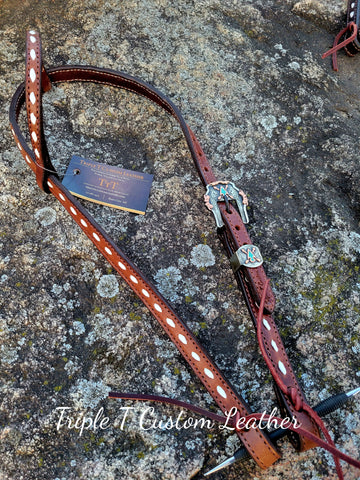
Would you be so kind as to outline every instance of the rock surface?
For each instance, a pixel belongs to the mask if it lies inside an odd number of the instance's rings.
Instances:
[[[139,77],[157,87],[177,104],[199,139],[219,179],[231,179],[250,196],[251,237],[260,248],[278,300],[276,318],[290,359],[311,404],[360,384],[360,279],[360,208],[359,130],[360,122],[360,59],[339,54],[339,73],[333,73],[329,60],[320,59],[344,24],[345,1],[235,0],[61,1],[3,0],[0,5],[1,31],[0,121],[2,125],[0,164],[1,200],[0,420],[0,478],[21,480],[127,479],[196,479],[240,447],[234,436],[216,429],[140,430],[139,417],[149,405],[107,400],[108,390],[162,394],[209,408],[214,404],[156,322],[54,199],[41,192],[12,140],[7,117],[11,97],[24,75],[25,30],[35,28],[41,32],[45,65],[88,64],[120,70]],[[157,107],[129,93],[94,85],[60,85],[44,96],[45,131],[51,158],[62,175],[72,154],[155,174],[146,216],[139,216],[93,204],[86,204],[92,214],[175,307],[254,411],[270,411],[276,403],[269,374],[259,353],[251,322],[216,234],[215,222],[202,203],[203,190],[177,124]],[[250,462],[230,467],[212,479],[336,479],[331,456],[318,448],[299,455],[285,439],[281,444],[283,458],[265,472]],[[325,419],[339,449],[360,458],[360,402],[353,402]],[[109,417],[108,428],[85,430],[58,424],[62,412],[72,419]],[[179,409],[155,405],[152,420],[176,418]],[[345,464],[346,479],[359,479],[359,472]]]

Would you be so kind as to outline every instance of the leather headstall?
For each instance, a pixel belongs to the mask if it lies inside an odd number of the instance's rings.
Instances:
[[[169,304],[151,283],[95,221],[79,201],[62,184],[49,157],[44,134],[42,110],[42,95],[56,84],[64,82],[91,82],[124,89],[147,98],[155,103],[176,119],[180,126],[201,181],[206,189],[204,198],[206,207],[214,214],[218,233],[228,255],[237,281],[244,296],[249,312],[254,324],[260,349],[275,381],[277,394],[283,414],[294,418],[301,427],[292,436],[293,443],[300,452],[321,445],[333,454],[340,479],[342,475],[338,457],[360,468],[360,464],[336,449],[323,423],[308,403],[292,368],[273,317],[275,298],[262,264],[262,257],[258,247],[253,244],[245,227],[247,221],[247,196],[230,181],[217,179],[197,139],[172,101],[146,82],[125,73],[91,66],[67,65],[45,69],[42,62],[40,35],[35,31],[28,31],[26,43],[26,79],[16,90],[10,105],[10,118],[11,130],[17,145],[27,164],[34,172],[38,186],[45,192],[53,195],[62,205],[96,247],[155,317],[214,400],[221,411],[222,415],[212,413],[177,400],[147,395],[112,393],[109,397],[164,401],[183,406],[224,423],[227,415],[233,408],[237,412],[232,421],[236,434],[260,468],[267,468],[280,458],[280,453],[263,428],[244,429],[237,426],[238,417],[258,419],[260,414],[253,414],[244,400],[227,380],[206,351]],[[18,118],[24,102],[26,107],[31,146],[27,142],[19,127]],[[323,432],[326,440],[321,440],[319,430]]]

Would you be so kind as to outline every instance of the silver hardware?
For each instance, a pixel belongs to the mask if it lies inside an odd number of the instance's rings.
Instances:
[[[220,201],[225,201],[228,211],[229,207],[229,201],[235,200],[242,219],[244,223],[248,223],[249,221],[246,209],[248,202],[247,197],[243,191],[238,189],[232,182],[226,181],[217,181],[207,185],[207,189],[204,198],[205,204],[210,211],[214,214],[217,227],[221,228],[224,224],[221,217],[221,213],[217,203]]]
[[[236,272],[241,266],[245,266],[249,268],[255,268],[263,264],[263,259],[261,254],[259,248],[254,245],[246,244],[241,247],[234,253],[230,259],[230,262],[234,272]]]

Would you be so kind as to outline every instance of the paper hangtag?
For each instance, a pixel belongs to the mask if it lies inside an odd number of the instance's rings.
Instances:
[[[93,202],[128,211],[140,214],[145,214],[151,186],[154,175],[125,169],[93,161],[74,155],[71,159],[64,177],[62,183],[73,195]]]

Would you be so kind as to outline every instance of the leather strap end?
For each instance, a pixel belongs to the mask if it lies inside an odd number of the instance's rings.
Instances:
[[[278,386],[274,383],[274,389],[279,406],[282,417],[295,418],[299,423],[304,428],[310,432],[318,436],[320,435],[319,430],[309,416],[304,412],[296,412],[294,408],[290,408],[291,403],[289,399],[285,399],[284,395]],[[308,438],[295,432],[291,432],[288,436],[291,443],[296,450],[300,452],[303,452],[311,449],[317,447],[317,444]]]

